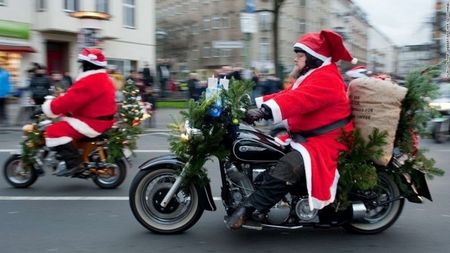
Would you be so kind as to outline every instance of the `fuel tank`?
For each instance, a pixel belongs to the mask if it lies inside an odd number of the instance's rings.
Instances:
[[[250,126],[241,124],[237,133],[237,137],[233,143],[233,148],[232,148],[234,156],[239,160],[246,162],[274,162],[280,159],[287,151],[286,147],[283,146],[274,140],[274,138],[265,134],[258,130]]]

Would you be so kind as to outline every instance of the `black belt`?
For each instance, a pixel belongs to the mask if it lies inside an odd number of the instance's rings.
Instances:
[[[318,128],[313,130],[294,133],[291,133],[291,136],[294,141],[303,142],[305,138],[313,137],[314,136],[318,136],[332,131],[339,128],[343,127],[348,123],[349,123],[353,117],[349,116],[345,118],[332,123]]]
[[[114,115],[110,115],[106,116],[100,116],[95,118],[95,119],[102,120],[113,120],[114,119]]]

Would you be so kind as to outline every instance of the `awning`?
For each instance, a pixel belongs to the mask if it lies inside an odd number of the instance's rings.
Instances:
[[[36,51],[35,49],[29,46],[21,45],[1,45],[0,43],[0,51],[14,52],[31,53],[35,53]]]

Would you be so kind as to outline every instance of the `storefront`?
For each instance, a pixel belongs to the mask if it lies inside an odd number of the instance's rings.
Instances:
[[[28,63],[29,54],[36,52],[29,44],[30,34],[30,25],[25,23],[16,22],[0,20],[0,61],[9,72],[11,76],[11,80],[14,88],[23,87],[23,85],[25,74],[26,63]]]

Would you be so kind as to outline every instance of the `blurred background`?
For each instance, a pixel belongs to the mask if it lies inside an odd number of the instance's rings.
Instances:
[[[421,1],[428,3],[429,10],[424,17],[417,18],[413,13],[407,13],[409,19],[420,23],[417,33],[426,31],[427,42],[411,44],[395,44],[391,37],[377,28],[380,24],[372,24],[369,17],[371,12],[370,1],[334,0],[231,0],[227,1],[209,0],[11,0],[0,0],[0,61],[10,74],[13,93],[17,98],[28,87],[30,79],[36,68],[43,68],[51,81],[75,79],[79,72],[76,58],[80,49],[85,46],[98,47],[103,49],[108,59],[108,68],[111,74],[127,77],[135,70],[156,98],[196,98],[204,85],[204,80],[212,74],[253,80],[262,87],[259,93],[272,92],[282,88],[282,83],[292,69],[293,63],[292,46],[301,34],[330,28],[341,34],[353,56],[359,59],[359,65],[364,65],[373,73],[387,73],[400,82],[413,69],[428,64],[441,62],[446,56],[446,2],[441,0]],[[393,16],[400,14],[392,13],[392,1],[375,1],[377,5],[386,10],[385,19],[393,19],[392,27],[397,28]],[[270,91],[264,91],[264,82],[268,79],[277,83],[278,87]],[[410,7],[416,2],[400,1],[405,11]],[[348,63],[340,63],[342,73],[353,67]],[[189,90],[189,86],[195,85],[195,89]],[[402,34],[400,25],[397,33]]]

